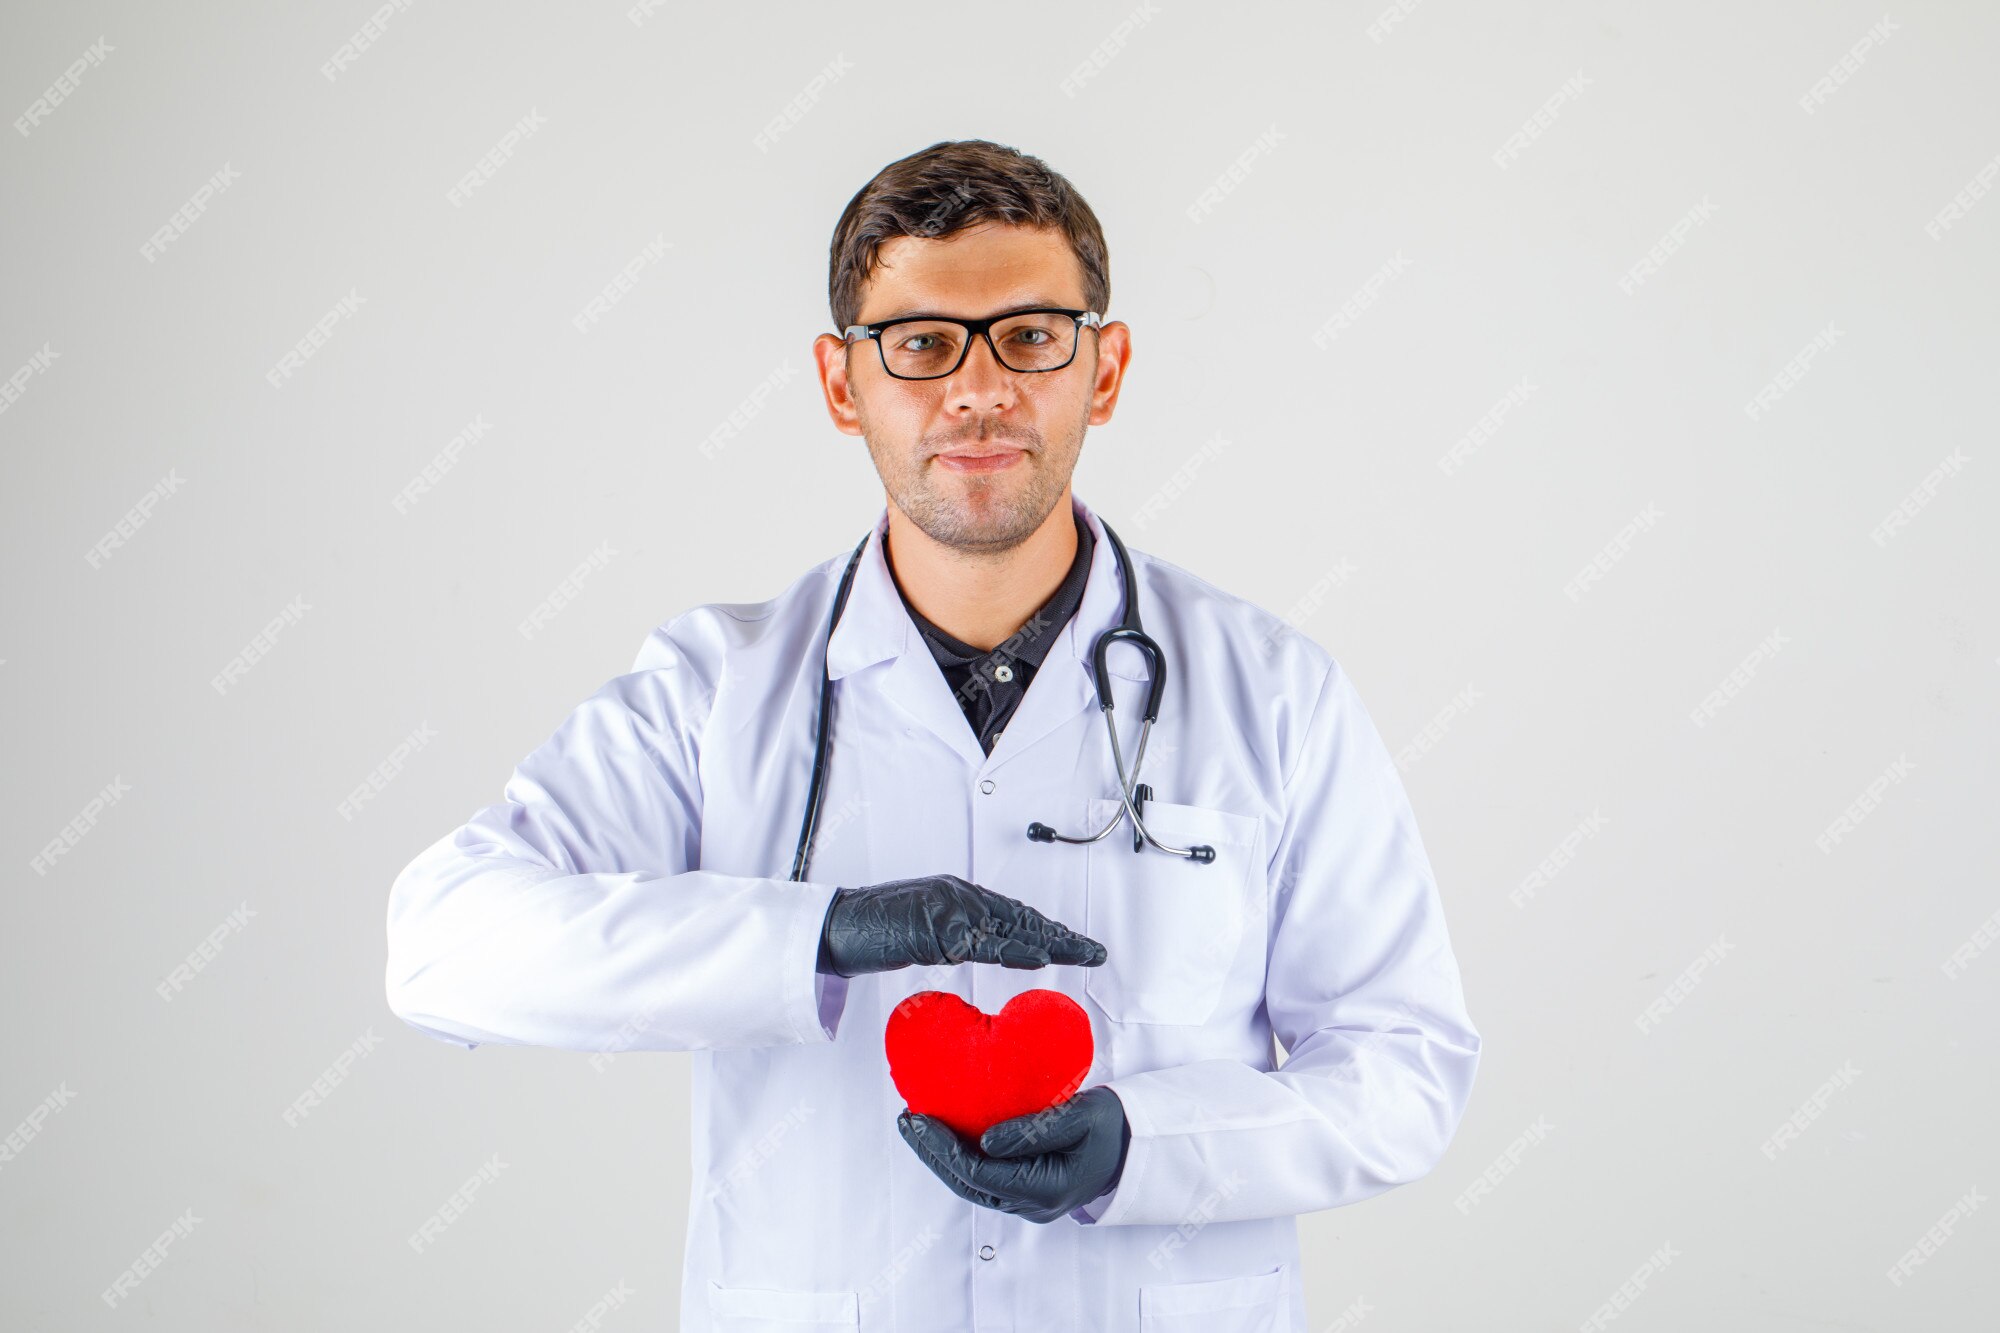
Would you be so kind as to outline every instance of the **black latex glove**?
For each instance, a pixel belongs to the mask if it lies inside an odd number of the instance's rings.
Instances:
[[[906,1110],[898,1116],[898,1131],[920,1158],[954,1192],[971,1202],[1041,1223],[1052,1222],[1114,1188],[1122,1176],[1131,1133],[1121,1102],[1113,1090],[1100,1084],[1045,1110],[992,1125],[981,1137],[977,1147],[942,1121]]]
[[[952,875],[934,875],[864,887],[837,889],[824,920],[816,971],[845,977],[912,966],[986,962],[1018,969],[1043,967],[1050,963],[1095,966],[1106,960],[1105,946],[1046,917],[1032,907]]]

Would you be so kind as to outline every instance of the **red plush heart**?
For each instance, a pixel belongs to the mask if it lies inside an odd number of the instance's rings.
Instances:
[[[895,1007],[886,1026],[885,1045],[892,1080],[911,1111],[933,1116],[975,1141],[991,1124],[1044,1110],[1074,1094],[1088,1073],[1094,1050],[1088,1014],[1070,998],[1052,989],[1033,989],[1014,996],[994,1015],[987,1014],[952,993],[933,990],[914,993]]]

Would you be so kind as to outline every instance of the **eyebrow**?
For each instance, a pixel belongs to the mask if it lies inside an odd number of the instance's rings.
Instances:
[[[993,312],[993,318],[1028,310],[1053,308],[1060,309],[1079,308],[1064,305],[1061,301],[1037,297],[1031,297]],[[863,323],[883,323],[893,320],[908,318],[931,318],[952,317],[937,309],[917,307],[906,307],[874,321],[855,321]]]

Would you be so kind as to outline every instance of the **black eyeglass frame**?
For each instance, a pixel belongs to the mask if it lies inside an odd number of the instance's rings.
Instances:
[[[869,324],[850,325],[843,330],[843,341],[850,346],[863,337],[874,342],[885,373],[902,380],[918,382],[951,376],[961,367],[975,337],[984,338],[998,365],[1011,373],[1022,374],[1047,373],[1063,369],[1073,362],[1081,344],[1080,332],[1082,328],[1102,329],[1102,316],[1096,311],[1051,307],[1042,307],[1007,312],[983,319],[973,320],[931,315],[915,315]],[[1073,341],[1070,356],[1061,365],[1020,371],[1008,364],[1000,354],[990,334],[991,327],[1007,320],[1034,314],[1058,314],[1071,317],[1078,324],[1078,333]],[[902,375],[890,368],[880,340],[882,332],[897,325],[915,322],[944,322],[958,325],[967,331],[959,356],[950,369],[934,375],[918,376]]]

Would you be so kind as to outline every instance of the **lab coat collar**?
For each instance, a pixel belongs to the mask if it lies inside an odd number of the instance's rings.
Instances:
[[[1071,506],[1096,538],[1082,600],[989,756],[983,752],[899,594],[882,545],[889,525],[885,503],[867,540],[841,619],[827,650],[828,675],[835,680],[888,659],[897,659],[886,684],[901,703],[978,768],[992,768],[1066,721],[1097,697],[1090,662],[1098,635],[1117,624],[1123,611],[1123,577],[1101,521],[1072,491]],[[1145,680],[1145,660],[1136,652],[1114,652],[1107,657],[1108,671],[1129,680]]]

